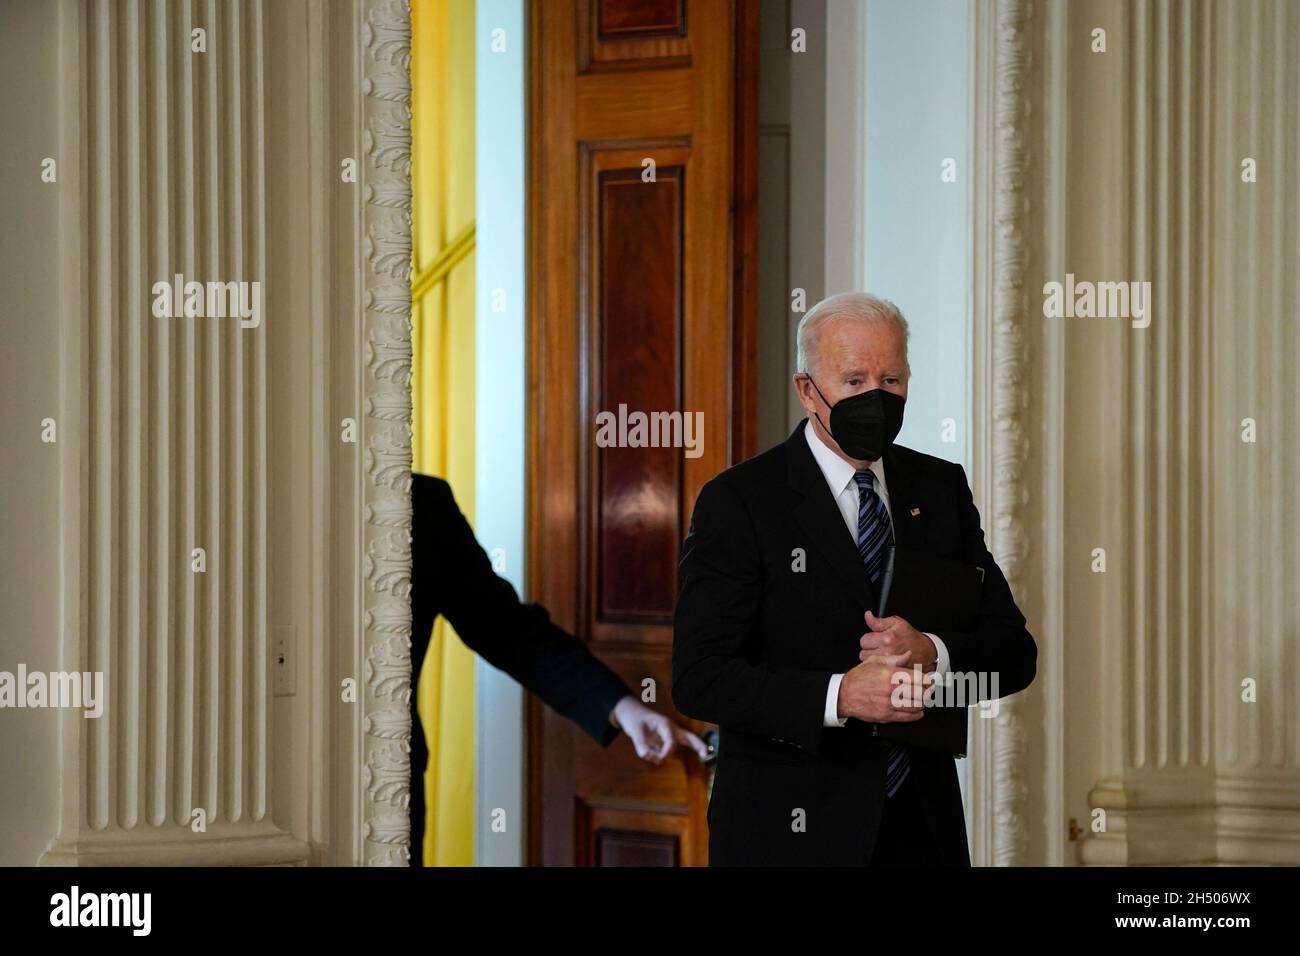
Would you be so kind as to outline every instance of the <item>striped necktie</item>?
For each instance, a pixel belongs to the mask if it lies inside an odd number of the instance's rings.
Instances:
[[[859,490],[858,531],[858,549],[864,563],[869,581],[875,586],[883,572],[887,551],[892,542],[892,533],[889,515],[883,500],[874,488],[875,476],[869,469],[855,471],[854,480]],[[892,798],[902,785],[910,770],[910,763],[905,746],[887,741],[886,768],[886,794]]]

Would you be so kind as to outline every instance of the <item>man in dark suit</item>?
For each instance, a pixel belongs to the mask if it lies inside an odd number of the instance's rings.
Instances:
[[[435,477],[415,473],[412,477],[412,681],[418,679],[437,615],[444,614],[468,647],[541,698],[550,707],[572,721],[603,746],[608,746],[621,730],[628,734],[639,757],[657,765],[673,754],[680,743],[705,758],[709,750],[701,739],[643,704],[611,669],[589,652],[584,642],[552,623],[544,607],[521,603],[512,585],[494,572],[490,561],[456,503],[449,484]],[[423,775],[429,755],[412,687],[411,702],[412,727],[410,808],[413,866],[422,866],[421,842],[425,816]]]
[[[718,760],[709,808],[710,865],[970,865],[955,759],[941,750],[901,744],[873,734],[873,724],[926,719],[921,707],[895,705],[896,682],[923,690],[915,666],[931,673],[996,673],[1001,697],[1028,687],[1036,671],[1036,647],[1004,577],[988,550],[962,467],[894,444],[908,390],[907,325],[895,306],[872,296],[846,293],[821,302],[799,323],[796,387],[808,415],[784,443],[719,474],[701,489],[682,551],[673,658],[673,701],[681,713],[720,725]],[[984,580],[977,625],[967,632],[921,633],[902,617],[875,618],[887,550],[893,545],[982,567]]]

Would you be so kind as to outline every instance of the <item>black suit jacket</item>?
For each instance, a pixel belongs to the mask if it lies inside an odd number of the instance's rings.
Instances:
[[[702,487],[682,549],[673,656],[673,701],[679,712],[720,727],[719,756],[709,809],[711,865],[866,865],[875,845],[884,798],[885,742],[853,718],[843,727],[823,727],[829,678],[857,666],[865,611],[877,605],[857,548],[807,443],[802,422],[785,443],[725,471]],[[978,626],[970,632],[936,632],[947,647],[953,672],[997,671],[1002,696],[1024,689],[1036,674],[1036,646],[1004,578],[987,548],[962,466],[895,445],[883,457],[896,543],[984,567],[985,579]],[[970,865],[954,757],[936,751],[909,746],[913,779],[942,857],[936,864]],[[794,812],[803,809],[806,831],[793,830]],[[795,549],[803,549],[805,570],[794,571]]]
[[[444,614],[465,644],[491,664],[505,672],[563,716],[573,721],[601,745],[608,745],[619,732],[609,721],[610,712],[621,698],[631,693],[626,684],[576,637],[555,625],[541,605],[521,603],[512,585],[494,572],[492,564],[456,503],[449,484],[438,478],[414,473],[412,483],[412,650],[413,684],[418,678],[437,615]],[[429,757],[418,717],[414,686],[410,704],[413,728],[411,761],[413,778],[410,803],[415,865],[421,865],[420,841],[424,820],[423,789],[420,778]]]

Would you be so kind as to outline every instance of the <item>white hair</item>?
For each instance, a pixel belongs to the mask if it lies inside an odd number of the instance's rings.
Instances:
[[[848,318],[862,321],[894,323],[901,333],[903,338],[905,364],[909,337],[908,325],[900,310],[891,302],[867,293],[847,292],[830,296],[820,301],[804,315],[797,328],[796,372],[808,374],[810,367],[810,356],[815,355],[822,325],[831,318]],[[905,369],[910,373],[910,365]]]

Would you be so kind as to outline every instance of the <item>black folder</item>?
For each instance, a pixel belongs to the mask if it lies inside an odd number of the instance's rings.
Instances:
[[[978,566],[942,558],[914,549],[894,547],[889,555],[881,585],[879,617],[900,615],[919,631],[939,634],[943,631],[971,631],[976,627],[983,590],[984,569]],[[964,758],[967,745],[967,707],[926,707],[922,719],[915,721],[872,724],[873,734],[915,746],[938,750]]]

